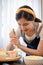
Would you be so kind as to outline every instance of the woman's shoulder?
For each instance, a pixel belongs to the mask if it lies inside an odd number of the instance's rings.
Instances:
[[[40,28],[39,33],[40,31],[39,36],[40,34],[40,39],[43,40],[43,23],[42,21]]]

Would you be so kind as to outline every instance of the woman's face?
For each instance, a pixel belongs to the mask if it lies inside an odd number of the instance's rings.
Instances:
[[[34,21],[28,21],[24,18],[22,18],[18,20],[18,24],[19,24],[21,30],[24,31],[27,35],[31,35],[29,34],[33,33],[34,29]]]

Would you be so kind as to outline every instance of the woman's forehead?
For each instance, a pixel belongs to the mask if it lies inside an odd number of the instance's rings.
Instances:
[[[18,23],[21,24],[28,23],[32,23],[34,21],[28,21],[24,18],[22,18],[18,20]]]

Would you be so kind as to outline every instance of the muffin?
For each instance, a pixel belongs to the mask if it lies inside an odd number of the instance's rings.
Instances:
[[[6,58],[6,51],[4,50],[0,50],[0,57],[1,59]]]

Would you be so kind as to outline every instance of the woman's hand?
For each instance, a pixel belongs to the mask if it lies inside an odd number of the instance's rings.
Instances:
[[[15,45],[19,47],[20,43],[18,37],[17,37],[15,32],[13,28],[9,35],[10,36],[10,40],[11,44]]]
[[[15,32],[13,28],[9,34],[10,38],[12,38],[16,37],[16,33]]]

